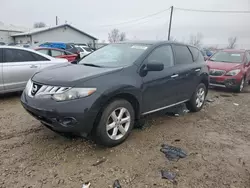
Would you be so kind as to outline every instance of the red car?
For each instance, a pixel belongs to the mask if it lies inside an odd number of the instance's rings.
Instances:
[[[210,86],[229,88],[235,90],[233,91],[241,92],[246,82],[247,83],[249,84],[250,76],[250,52],[246,50],[223,50],[217,52],[213,55],[207,60],[207,63],[210,69]]]
[[[51,48],[36,48],[38,49],[34,49],[37,51],[44,54],[57,58],[63,58],[67,59],[70,62],[72,62],[78,59],[79,57],[79,55],[75,54],[72,53],[61,49]]]

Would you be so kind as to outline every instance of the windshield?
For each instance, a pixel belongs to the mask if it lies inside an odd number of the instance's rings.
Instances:
[[[243,59],[243,57],[244,53],[234,52],[229,52],[221,51],[216,53],[209,59],[212,61],[222,62],[235,63],[242,63]]]
[[[149,46],[150,45],[140,44],[111,44],[106,46],[95,51],[84,58],[78,63],[81,64],[93,64],[102,67],[119,67],[133,64],[136,60]]]

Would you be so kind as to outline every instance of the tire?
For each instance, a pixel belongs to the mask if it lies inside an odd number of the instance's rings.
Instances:
[[[108,104],[102,113],[100,120],[96,128],[94,138],[95,136],[95,141],[99,144],[109,147],[112,147],[121,144],[129,135],[134,125],[135,114],[134,110],[132,106],[128,101],[121,99],[113,101],[112,102]],[[123,119],[124,123],[121,122]]]
[[[200,83],[197,87],[191,98],[186,104],[187,109],[191,111],[192,112],[197,112],[201,110],[205,102],[205,100],[207,92],[207,88],[204,83]]]
[[[239,93],[243,91],[245,83],[245,78],[242,78],[240,83],[235,90],[235,92]]]

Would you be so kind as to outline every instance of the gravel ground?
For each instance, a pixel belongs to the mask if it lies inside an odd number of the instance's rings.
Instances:
[[[114,148],[103,148],[83,139],[67,139],[56,134],[47,129],[25,112],[19,101],[20,96],[16,94],[0,97],[0,188],[23,188],[49,188],[53,187],[68,188],[81,188],[84,182],[90,181],[93,188],[104,188],[112,187],[114,180],[119,179],[123,188],[167,187],[190,188],[250,188],[250,118],[249,114],[250,96],[250,88],[245,88],[245,92],[240,94],[234,94],[226,91],[210,90],[208,98],[216,100],[213,102],[207,103],[202,111],[198,113],[191,113],[178,117],[169,117],[161,113],[147,117],[146,122],[147,128],[134,130],[126,142]],[[180,147],[189,153],[187,157],[176,162],[169,162],[159,150],[162,143],[165,143]],[[176,181],[177,185],[167,180],[161,179],[160,172],[162,168],[177,173]],[[95,165],[98,160],[104,160],[101,164]]]

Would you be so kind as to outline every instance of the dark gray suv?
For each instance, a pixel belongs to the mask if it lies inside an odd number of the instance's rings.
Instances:
[[[200,51],[195,47],[183,44],[167,42],[149,42],[145,41],[133,42],[129,42],[110,44],[94,52],[83,59],[77,64],[68,64],[55,66],[41,71],[35,74],[29,81],[21,98],[22,105],[29,113],[40,121],[47,127],[56,132],[63,133],[71,133],[83,136],[93,135],[93,138],[99,143],[108,146],[114,146],[119,144],[127,138],[133,128],[135,121],[141,117],[182,103],[186,103],[188,109],[193,112],[197,112],[203,107],[207,91],[209,81],[208,68]]]

